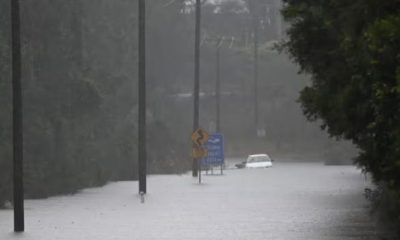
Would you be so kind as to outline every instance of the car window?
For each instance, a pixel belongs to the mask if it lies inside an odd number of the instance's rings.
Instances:
[[[252,156],[250,157],[250,156],[248,157],[246,162],[249,163],[265,162],[271,162],[271,159],[267,156]]]
[[[266,156],[260,156],[256,158],[255,162],[267,162],[271,160]]]

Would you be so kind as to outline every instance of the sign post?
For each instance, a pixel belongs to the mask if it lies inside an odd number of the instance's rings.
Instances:
[[[200,128],[193,132],[191,138],[193,143],[192,154],[193,159],[197,160],[198,171],[199,179],[199,184],[201,184],[201,159],[207,156],[208,154],[208,150],[203,145],[208,142],[209,136],[208,132]]]
[[[206,144],[206,147],[208,152],[207,157],[203,159],[203,163],[204,165],[213,166],[220,166],[221,168],[221,175],[223,174],[224,154],[224,142],[223,135],[219,133],[215,133],[210,135]]]

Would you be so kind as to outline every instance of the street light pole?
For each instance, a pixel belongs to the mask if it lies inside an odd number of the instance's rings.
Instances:
[[[193,110],[194,108],[193,117],[193,132],[197,130],[199,127],[199,91],[200,85],[199,81],[200,65],[200,33],[201,11],[201,2],[200,0],[196,0],[196,8],[195,35],[195,53],[194,60],[195,64],[194,79],[194,90],[193,95],[194,101],[194,105]],[[198,162],[200,162],[195,158],[193,158],[192,167],[192,174],[193,178],[198,176],[198,172],[201,170]]]
[[[24,193],[23,186],[23,115],[22,110],[23,106],[22,101],[21,76],[21,50],[20,27],[20,11],[19,0],[11,0],[11,14],[12,60],[12,72],[13,112],[13,192],[14,214],[14,232],[24,232],[24,201],[23,197]]]
[[[139,40],[139,60],[138,73],[139,77],[138,82],[138,97],[139,101],[138,118],[138,151],[139,189],[139,194],[145,194],[147,189],[146,188],[146,176],[147,166],[146,143],[146,54],[145,47],[146,49],[145,40],[145,0],[139,0]]]

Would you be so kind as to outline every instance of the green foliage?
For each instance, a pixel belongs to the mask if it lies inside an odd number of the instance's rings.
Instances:
[[[103,0],[95,4],[85,1],[52,1],[41,0],[21,2],[23,62],[24,142],[24,181],[26,198],[40,198],[57,194],[74,193],[85,187],[97,186],[113,180],[131,180],[137,177],[136,161],[137,157],[137,103],[136,99],[137,63],[137,2],[124,0],[113,1]],[[0,0],[0,167],[0,206],[5,201],[11,199],[12,147],[11,136],[11,101],[9,1]],[[173,172],[182,171],[187,165],[178,163],[186,160],[178,151],[172,151],[179,143],[169,140],[171,135],[163,122],[149,125],[151,137],[148,143],[158,145],[149,157],[151,164],[148,172]],[[174,16],[179,19],[180,3],[165,5],[165,1],[151,1],[150,5],[155,8],[161,8],[167,15]],[[165,170],[161,168],[167,164],[171,167]],[[164,144],[163,139],[168,139],[168,144]],[[150,107],[149,112],[157,111]]]
[[[400,4],[397,0],[385,1],[347,1],[343,0],[321,1],[298,1],[286,0],[286,5],[283,14],[291,24],[288,33],[289,40],[283,46],[300,66],[303,71],[312,74],[312,84],[302,91],[300,99],[305,114],[311,120],[321,119],[323,123],[322,127],[327,129],[331,136],[340,137],[351,140],[360,148],[361,153],[355,162],[367,172],[371,172],[375,182],[382,182],[386,184],[391,192],[400,192],[400,141],[400,94],[399,90],[400,42],[400,32],[399,28],[400,20]],[[395,219],[400,217],[400,211],[397,210]],[[393,203],[400,204],[399,199],[393,199]],[[392,197],[400,194],[391,194]],[[398,205],[394,209],[400,209]]]

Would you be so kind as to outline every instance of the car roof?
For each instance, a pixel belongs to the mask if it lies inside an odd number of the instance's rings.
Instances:
[[[264,156],[270,157],[266,154],[253,154],[248,156],[249,157],[266,157]]]

